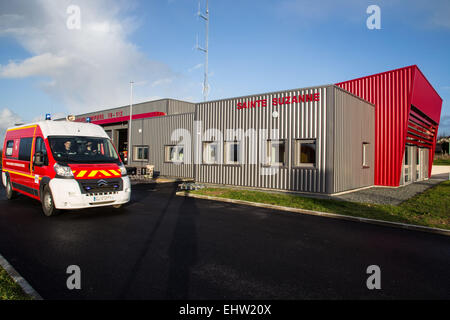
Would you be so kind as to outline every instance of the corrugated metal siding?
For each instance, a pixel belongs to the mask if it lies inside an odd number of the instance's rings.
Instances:
[[[195,105],[196,104],[177,100],[169,99],[168,100],[167,114],[169,115],[173,114],[194,113],[195,111]]]
[[[350,92],[376,105],[375,114],[375,185],[399,186],[401,169],[406,137],[406,132],[410,102],[410,94],[414,72],[414,66],[412,66],[345,82],[339,83],[337,85]]]
[[[158,100],[139,103],[133,105],[133,115],[158,111],[163,112],[168,115],[173,114],[178,114],[191,113],[195,112],[195,104],[193,103],[178,100],[170,99],[162,99]],[[128,104],[125,106],[102,110],[100,111],[77,115],[77,118],[87,117],[87,116],[91,117],[95,115],[99,115],[101,114],[105,115],[105,120],[107,114],[110,113],[122,112],[121,116],[129,116],[129,112],[130,108]]]
[[[168,99],[162,99],[160,100],[152,101],[140,103],[133,105],[133,115],[151,112],[155,112],[157,111],[161,112],[168,113]],[[91,117],[97,115],[104,114],[107,120],[106,114],[111,113],[122,112],[122,116],[129,116],[130,107],[128,105],[122,107],[107,109],[95,112],[88,113],[75,116],[78,118],[87,117]]]
[[[202,122],[202,132],[213,127],[224,133],[226,129],[257,129],[257,140],[262,138],[259,134],[260,129],[278,129],[279,133],[279,139],[286,140],[286,165],[280,169],[276,175],[262,175],[263,166],[259,154],[257,164],[237,165],[228,165],[224,164],[210,165],[204,164],[196,166],[196,180],[205,183],[224,184],[263,188],[291,190],[306,192],[326,192],[326,167],[325,162],[327,150],[326,139],[326,110],[327,92],[333,88],[329,86],[294,90],[209,102],[198,104],[195,119]],[[317,149],[317,168],[293,168],[292,163],[292,148],[294,139],[316,139]],[[295,95],[311,94],[320,93],[320,102],[313,102],[297,103],[280,106],[273,106],[271,102],[273,98],[282,98]],[[260,107],[237,110],[236,107],[239,102],[252,102],[263,99],[267,99],[267,107]],[[250,151],[248,141],[244,145],[245,155]],[[274,110],[279,112],[278,118],[271,117]],[[201,140],[197,138],[197,145]]]
[[[334,192],[341,192],[347,190],[373,185],[374,181],[374,153],[375,143],[374,139],[375,131],[375,107],[363,100],[350,94],[337,87],[335,91],[334,120],[334,148],[335,152],[334,161]],[[368,168],[363,168],[362,158],[364,142],[369,143],[366,156]]]
[[[439,128],[440,118],[443,100],[425,77],[417,66],[415,70],[413,89],[411,93],[411,104],[417,108],[433,121],[433,130],[432,147],[429,149],[428,158],[429,165],[427,177],[431,177],[432,166],[436,145],[437,135]],[[411,112],[410,114],[410,121],[411,119]]]
[[[194,120],[194,113],[173,115],[137,120],[133,120],[132,127],[132,146],[140,145],[149,146],[149,161],[143,162],[133,161],[130,165],[137,166],[143,166],[150,164],[155,166],[155,171],[159,171],[160,175],[175,177],[190,178],[194,178],[193,167],[193,159],[191,151],[190,164],[177,164],[165,162],[165,145],[176,145],[178,141],[172,141],[171,136],[172,132],[177,129],[185,129],[192,133]],[[187,157],[187,151],[185,148],[185,157]],[[139,129],[143,130],[139,134]]]

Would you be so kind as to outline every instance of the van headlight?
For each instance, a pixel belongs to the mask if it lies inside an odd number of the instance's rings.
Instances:
[[[57,163],[54,165],[54,169],[57,176],[63,178],[74,178],[73,173],[70,167],[68,166],[61,165]]]
[[[127,172],[126,167],[122,164],[120,164],[119,167],[120,171],[122,176],[127,176]]]

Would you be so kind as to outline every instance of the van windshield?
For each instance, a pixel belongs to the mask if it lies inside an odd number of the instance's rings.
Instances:
[[[109,163],[113,162],[116,163],[120,161],[118,156],[110,140],[106,138],[69,136],[54,136],[48,138],[49,144],[54,158],[57,162],[70,163]]]

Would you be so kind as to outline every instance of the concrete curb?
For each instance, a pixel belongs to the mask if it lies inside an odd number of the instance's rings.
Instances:
[[[0,253],[0,264],[2,267],[17,284],[21,287],[24,292],[30,296],[35,300],[43,300],[43,299],[31,286],[13,267]]]
[[[360,222],[392,227],[412,230],[450,236],[450,230],[422,226],[402,223],[385,221],[367,218],[343,215],[339,214],[316,211],[311,210],[287,207],[275,205],[253,202],[242,200],[231,199],[209,196],[194,194],[183,191],[179,191],[175,195],[195,198],[218,201],[237,204],[247,205],[257,207],[266,208],[283,211],[306,214],[336,219]]]

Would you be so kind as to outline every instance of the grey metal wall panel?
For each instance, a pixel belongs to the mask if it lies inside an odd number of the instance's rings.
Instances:
[[[172,114],[176,114],[191,113],[195,112],[195,104],[193,103],[177,100],[172,99],[168,99],[168,103],[167,114],[171,115]]]
[[[195,104],[188,102],[172,99],[162,99],[158,100],[139,103],[133,105],[133,115],[154,112],[163,112],[168,115],[174,114],[178,114],[191,113],[195,112]],[[107,119],[122,116],[129,116],[130,105],[126,105],[121,107],[113,108],[77,115],[76,118],[92,117],[97,116],[102,116],[102,119]],[[112,116],[111,118],[110,113]]]
[[[374,139],[375,129],[375,109],[373,105],[355,96],[340,88],[336,87],[334,89],[334,162],[334,192],[338,192],[373,185],[374,181],[374,151],[375,143]],[[367,152],[368,168],[363,167],[362,156],[363,158],[363,142],[369,143]]]
[[[101,126],[103,127],[105,131],[108,130],[117,130],[126,129],[128,128],[128,124],[126,123],[115,123],[111,125],[105,125]]]
[[[175,145],[180,141],[171,141],[172,132],[177,129],[185,129],[191,133],[193,129],[194,117],[194,113],[171,115],[137,120],[133,120],[132,127],[132,146],[149,146],[149,160],[144,162],[140,161],[132,161],[131,166],[144,166],[149,164],[155,166],[155,171],[159,171],[160,175],[185,178],[193,178],[193,163],[192,152],[189,160],[190,164],[178,164],[165,162],[165,145]],[[187,156],[185,149],[185,157]]]
[[[325,175],[326,179],[325,183],[326,189],[326,193],[334,193],[334,157],[335,147],[334,142],[335,112],[335,96],[334,92],[335,88],[331,86],[327,88],[327,101],[326,112],[327,116],[326,121],[326,143],[328,152],[326,154],[326,173]]]
[[[277,92],[203,103],[197,104],[196,119],[202,122],[202,132],[213,127],[224,133],[228,129],[257,129],[257,140],[263,139],[259,133],[259,129],[278,129],[280,139],[286,141],[286,164],[274,175],[264,175],[263,171],[265,167],[259,155],[257,164],[235,165],[220,164],[216,165],[201,164],[196,166],[196,180],[204,183],[227,184],[261,188],[280,189],[307,192],[326,192],[326,157],[327,153],[326,130],[326,116],[327,86]],[[317,160],[315,168],[293,167],[292,160],[294,143],[296,139],[316,139],[317,151],[316,156]],[[273,98],[282,98],[315,93],[320,93],[320,101],[305,102],[275,106],[271,103]],[[267,99],[267,106],[236,110],[237,103],[253,102]],[[247,141],[243,146],[246,154],[249,154],[249,144]],[[279,113],[278,119],[271,116],[275,110]],[[197,138],[195,143],[199,144],[201,140]],[[269,134],[269,138],[274,139],[275,137]]]
[[[133,115],[152,112],[163,112],[168,114],[168,99],[163,99],[135,104],[133,106]],[[89,113],[82,114],[76,116],[77,119],[87,117],[101,116],[105,119],[111,118],[108,114],[113,114],[113,118],[119,116],[116,114],[120,114],[120,116],[129,116],[130,106],[126,105],[121,107],[107,109]]]

